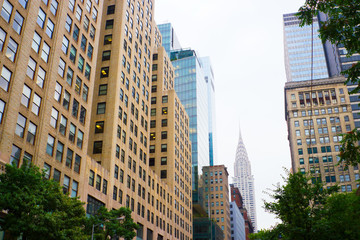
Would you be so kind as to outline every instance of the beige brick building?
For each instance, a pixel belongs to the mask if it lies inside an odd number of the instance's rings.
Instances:
[[[161,36],[154,21],[154,2],[149,0],[110,0],[106,1],[92,0],[0,0],[1,11],[0,19],[0,154],[2,162],[20,164],[26,159],[47,170],[47,177],[58,181],[71,196],[79,196],[86,204],[87,214],[94,214],[100,206],[106,205],[109,209],[127,205],[133,212],[132,217],[141,226],[137,234],[137,239],[192,239],[191,192],[191,161],[188,134],[180,141],[184,149],[177,148],[183,155],[183,159],[175,155],[175,135],[180,138],[175,113],[183,109],[174,92],[172,74],[167,88],[160,88],[152,94],[153,79],[153,58],[161,42]],[[163,139],[160,144],[168,144],[168,167],[157,165],[149,167],[150,125],[150,108],[163,108],[165,103],[151,104],[152,95],[161,96],[169,95],[167,104],[169,119],[167,129],[168,139]],[[188,118],[185,113],[180,118],[188,129]],[[161,178],[162,170],[167,170],[167,178]],[[159,122],[159,128],[154,128],[160,135],[163,130]],[[173,72],[171,62],[167,60],[167,68]],[[165,56],[160,47],[158,55]],[[178,170],[172,167],[179,163]]]
[[[205,208],[210,218],[217,223],[222,230],[224,234],[224,240],[230,240],[231,238],[230,214],[229,193],[228,175],[227,168],[223,165],[216,165],[214,166],[205,166],[202,170],[203,174],[201,176],[201,186],[204,192],[204,202]]]
[[[341,134],[350,131],[355,128],[353,120],[353,115],[351,111],[349,96],[346,86],[344,85],[345,77],[337,77],[335,78],[297,82],[287,82],[285,85],[286,118],[288,127],[288,137],[290,145],[293,171],[310,172],[313,177],[312,181],[320,180],[330,186],[338,184],[341,192],[349,192],[360,185],[354,181],[359,180],[359,173],[358,166],[352,167],[346,170],[342,165],[337,166],[340,143],[342,139]]]

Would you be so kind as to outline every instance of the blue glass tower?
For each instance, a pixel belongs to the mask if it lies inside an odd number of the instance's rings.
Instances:
[[[170,58],[170,51],[173,50],[181,49],[181,46],[176,35],[171,23],[163,23],[165,24],[161,24],[157,25],[160,32],[162,36],[162,45],[167,53]]]
[[[216,130],[215,108],[215,92],[214,79],[214,75],[210,59],[209,57],[203,57],[199,59],[202,64],[203,70],[207,87],[208,101],[209,135],[209,156],[210,166],[216,165],[216,156],[217,152],[216,145],[216,133],[215,128]]]
[[[193,196],[193,202],[198,202],[199,200],[198,190],[199,172],[203,166],[209,166],[209,144],[208,137],[209,133],[208,120],[207,87],[201,63],[198,58],[194,50],[178,50],[176,51],[171,51],[171,55],[170,58],[175,69],[175,89],[177,94],[183,105],[184,105],[189,116],[190,123],[189,130],[192,147],[192,161],[193,173],[192,171],[193,182],[192,186],[194,191]]]

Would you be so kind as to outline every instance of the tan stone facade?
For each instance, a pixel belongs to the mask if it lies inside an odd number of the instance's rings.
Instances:
[[[225,240],[230,240],[231,238],[230,214],[229,193],[228,175],[227,169],[224,165],[217,165],[213,166],[206,166],[202,168],[203,173],[201,176],[201,185],[204,191],[205,208],[209,215],[212,220],[216,222],[223,231]]]
[[[191,192],[191,146],[189,138],[189,118],[184,107],[179,100],[173,87],[174,83],[174,69],[164,47],[159,47],[153,57],[152,87],[151,100],[150,142],[150,153],[149,164],[156,174],[170,186],[174,191],[175,216],[177,228],[179,227],[183,228],[187,231],[192,228],[192,211],[190,210],[192,206]]]
[[[127,206],[133,210],[132,218],[143,227],[138,231],[138,239],[192,239],[191,203],[185,205],[175,190],[175,179],[171,178],[161,179],[158,168],[149,168],[150,120],[152,73],[152,56],[161,42],[161,36],[154,21],[154,2],[149,0],[100,1],[96,0],[67,0],[63,1],[45,0],[20,1],[14,0],[0,0],[1,11],[0,22],[0,75],[0,154],[2,161],[19,165],[26,159],[47,170],[47,176],[58,181],[71,196],[79,196],[86,204],[88,214],[94,213],[99,206],[106,205],[109,209]],[[176,99],[174,93],[169,93],[169,99]],[[168,133],[173,145],[173,132]],[[173,105],[169,105],[169,112],[174,111]],[[169,155],[169,163],[175,159]],[[186,159],[187,163],[191,165],[191,159]]]
[[[287,120],[293,171],[310,172],[313,177],[313,181],[320,180],[330,186],[337,184],[340,186],[340,191],[347,192],[351,191],[359,185],[354,181],[359,179],[359,173],[358,166],[351,167],[347,170],[342,166],[337,166],[340,143],[342,137],[340,134],[345,133],[354,129],[353,116],[351,109],[348,91],[344,83],[345,77],[338,77],[336,78],[298,82],[289,82],[285,84],[286,119]]]

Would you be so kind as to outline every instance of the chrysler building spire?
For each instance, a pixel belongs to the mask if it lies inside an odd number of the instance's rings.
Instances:
[[[234,186],[239,188],[240,191],[243,198],[244,204],[250,216],[253,227],[255,232],[257,229],[256,210],[255,199],[254,178],[251,172],[251,167],[247,152],[243,141],[240,129],[239,130],[239,138],[237,147],[235,160],[234,167],[234,173],[235,177],[233,178]]]

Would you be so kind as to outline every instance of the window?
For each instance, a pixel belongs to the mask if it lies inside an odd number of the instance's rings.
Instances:
[[[22,115],[20,114],[18,114],[17,124],[16,125],[15,134],[22,138],[24,137],[24,131],[27,119]]]
[[[90,28],[90,32],[89,33],[90,37],[94,40],[95,36],[95,31],[96,31],[95,27],[91,24]]]
[[[59,131],[61,134],[65,136],[66,132],[67,124],[67,118],[62,115],[61,114],[60,120]]]
[[[74,172],[79,173],[80,173],[81,159],[81,157],[77,154],[75,154],[74,170]]]
[[[87,55],[90,59],[92,59],[93,51],[93,47],[89,42]]]
[[[97,17],[98,13],[96,8],[94,7],[93,6],[92,17],[95,22],[97,21]]]
[[[31,111],[36,115],[39,115],[40,108],[41,102],[41,97],[39,96],[35,93],[34,92],[33,98],[33,102]]]
[[[75,63],[76,56],[77,52],[77,50],[72,44],[71,47],[69,57],[72,62]]]
[[[82,105],[80,111],[79,121],[84,124],[85,123],[86,115],[86,110]]]
[[[79,102],[77,100],[73,99],[72,114],[75,118],[77,118],[79,106]]]
[[[40,8],[39,11],[37,18],[37,23],[42,29],[44,26],[44,24],[46,16],[45,12]]]
[[[68,30],[66,31],[70,33],[71,31],[72,23],[73,21],[69,15],[67,15],[65,26],[65,29]]]
[[[7,34],[1,27],[0,30],[0,51],[4,50],[3,49],[4,42]]]
[[[50,123],[50,125],[54,128],[58,127],[57,126],[58,114],[60,113],[54,108],[52,108]]]
[[[55,159],[60,162],[62,162],[64,148],[64,144],[63,144],[60,142],[58,142],[56,152]]]
[[[77,197],[78,187],[78,181],[77,183],[74,179],[72,183],[71,197],[73,198]]]
[[[66,65],[65,62],[61,57],[59,61],[58,74],[62,77],[64,76],[65,66]]]
[[[18,166],[19,164],[21,152],[21,149],[18,147],[14,145],[12,146],[12,150],[10,158],[10,164],[15,164],[15,166]]]
[[[105,67],[101,68],[101,73],[100,77],[103,78],[108,77],[109,73],[109,67]]]
[[[65,90],[64,92],[63,103],[63,107],[67,110],[69,109],[70,101],[70,94],[69,92]]]
[[[73,39],[77,42],[78,41],[79,33],[80,30],[76,24],[74,24],[73,37]]]
[[[95,133],[103,133],[104,131],[104,121],[99,121],[95,123]]]
[[[88,97],[88,95],[89,89],[87,85],[83,84],[83,92],[82,97],[85,102],[87,101]]]
[[[75,13],[76,17],[76,19],[79,21],[81,21],[82,14],[82,10],[79,6],[78,4],[77,6],[76,11],[76,15]]]
[[[168,101],[168,96],[162,96],[162,103],[167,103]]]
[[[64,175],[63,186],[63,193],[65,194],[69,192],[70,178],[68,176]]]
[[[50,48],[48,44],[45,42],[43,42],[43,46],[41,54],[41,57],[47,64],[49,56],[50,52]]]
[[[161,144],[161,152],[167,152],[167,144]]]
[[[82,72],[83,72],[84,66],[84,58],[80,55],[79,54],[78,65],[78,69]]]
[[[54,99],[58,102],[60,102],[62,90],[62,86],[57,82],[56,83],[54,97]]]
[[[4,1],[1,11],[1,15],[6,22],[9,22],[10,21],[11,13],[12,15],[13,6],[14,5],[12,5],[6,0],[4,0]]]
[[[108,5],[107,11],[107,15],[110,15],[115,13],[115,5],[110,5],[109,7]]]
[[[86,62],[85,69],[85,74],[84,72],[85,77],[89,80],[90,79],[91,69],[90,65],[87,63]]]
[[[52,38],[54,30],[54,26],[55,26],[53,22],[48,18],[46,29],[46,34],[50,37],[48,38]]]
[[[74,142],[75,138],[76,127],[72,122],[70,125],[69,136],[69,140],[72,142]]]
[[[167,165],[167,157],[161,157],[161,165]]]
[[[163,107],[162,110],[162,115],[167,115],[167,111],[168,111],[167,107]]]
[[[21,14],[16,11],[13,23],[13,28],[19,35],[21,32],[21,31],[24,19]]]
[[[85,36],[83,35],[82,34],[81,43],[81,48],[84,52],[86,50],[87,40]]]
[[[100,96],[101,95],[107,95],[107,84],[102,84],[104,85],[99,85],[99,91],[98,95]]]
[[[77,146],[81,149],[83,145],[83,141],[84,133],[82,131],[78,130],[77,139]]]
[[[1,124],[2,120],[5,108],[5,102],[0,99],[0,122]]]
[[[93,152],[94,154],[101,153],[102,153],[102,141],[95,141],[93,147]]]
[[[112,19],[108,20],[106,20],[105,29],[113,29],[114,20]]]
[[[50,135],[48,135],[48,137],[46,149],[46,153],[51,156],[53,155],[53,150],[54,146],[55,138]]]
[[[110,60],[111,53],[110,49],[109,51],[103,51],[102,56],[102,61]]]
[[[88,31],[89,27],[89,21],[90,21],[86,15],[84,18],[84,21],[83,26],[86,32]]]
[[[63,37],[62,46],[61,48],[65,55],[66,54],[67,54],[68,49],[69,45],[69,41],[64,35]]]
[[[100,191],[101,185],[101,176],[97,175],[96,178],[96,184],[95,188]]]
[[[17,52],[18,44],[10,37],[9,39],[8,46],[6,54],[7,57],[13,62],[15,61],[15,57]]]
[[[75,92],[79,94],[80,94],[81,91],[82,81],[77,75],[76,79],[75,88]]]
[[[104,114],[106,109],[106,103],[104,102],[100,103],[98,103],[97,106],[97,114]]]
[[[167,125],[167,119],[162,119],[161,125],[163,126],[161,127],[166,127]]]
[[[26,85],[24,84],[21,100],[21,104],[23,105],[27,108],[28,108],[30,99],[31,93],[32,90]]]
[[[162,180],[163,178],[167,178],[167,170],[161,170],[160,174],[161,172],[160,176],[161,175]]]

